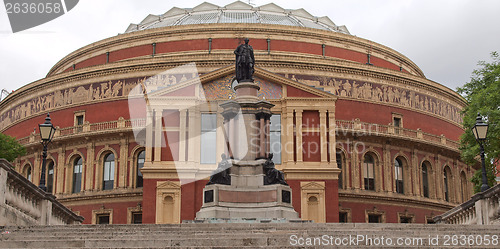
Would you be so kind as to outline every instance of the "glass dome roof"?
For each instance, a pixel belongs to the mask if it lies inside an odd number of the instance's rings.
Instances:
[[[179,8],[175,7],[161,15],[148,15],[140,24],[130,24],[125,33],[169,26],[190,25],[216,23],[250,23],[271,24],[312,28],[350,34],[348,30],[345,26],[338,26],[327,17],[317,17],[313,16],[303,9],[290,10],[284,9],[273,3],[257,7],[254,7],[241,1],[237,1],[226,6],[222,7],[206,2],[203,3],[193,8]]]

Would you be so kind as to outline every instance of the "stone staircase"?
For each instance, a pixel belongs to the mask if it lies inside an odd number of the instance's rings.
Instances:
[[[446,225],[398,224],[353,224],[277,223],[262,224],[258,223],[241,223],[205,224],[147,225],[80,225],[58,226],[4,227],[0,227],[0,248],[163,248],[188,249],[209,248],[213,249],[286,248],[411,248],[500,248],[500,225]]]

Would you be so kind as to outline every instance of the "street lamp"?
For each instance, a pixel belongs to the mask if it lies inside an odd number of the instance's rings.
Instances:
[[[50,114],[48,113],[44,123],[43,124],[39,124],[40,135],[42,140],[41,143],[43,147],[42,163],[42,167],[40,183],[39,188],[46,192],[47,188],[45,184],[46,180],[46,175],[45,171],[46,167],[47,149],[48,144],[50,143],[55,133],[55,128],[51,122]]]
[[[476,124],[472,127],[472,131],[474,135],[477,142],[479,143],[480,147],[480,153],[482,165],[482,181],[481,192],[485,191],[489,188],[487,178],[485,163],[484,146],[484,142],[486,139],[488,128],[488,124],[484,123],[479,113],[476,120]]]

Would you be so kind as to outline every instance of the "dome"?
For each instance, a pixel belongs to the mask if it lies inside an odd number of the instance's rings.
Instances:
[[[345,26],[337,26],[327,17],[315,17],[303,9],[290,10],[284,9],[273,3],[268,4],[258,7],[254,7],[241,1],[237,1],[226,6],[222,7],[206,2],[203,3],[193,8],[179,8],[175,7],[161,15],[157,15],[149,14],[140,24],[130,24],[125,33],[157,28],[170,26],[189,25],[216,23],[244,23],[271,24],[310,28],[350,34],[348,30]]]

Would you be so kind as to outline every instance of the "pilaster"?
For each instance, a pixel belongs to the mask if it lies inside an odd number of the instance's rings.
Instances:
[[[293,122],[294,114],[292,109],[287,109],[286,115],[285,130],[286,128],[285,133],[283,137],[285,142],[283,148],[284,154],[282,151],[282,155],[285,155],[284,161],[286,160],[287,162],[292,163],[294,162],[294,151],[296,146],[294,146],[294,129]]]
[[[332,110],[328,110],[328,120],[329,126],[326,132],[329,137],[329,147],[330,159],[330,163],[334,163],[336,169],[337,167],[338,169],[338,165],[336,161],[336,135],[335,137],[336,131],[335,112]],[[347,187],[348,182],[347,171],[346,165],[345,164],[342,170],[343,170],[346,179],[345,183]]]
[[[384,177],[385,185],[384,183],[385,189],[383,189],[387,192],[394,192],[395,190],[393,186],[392,175],[392,169],[390,147],[390,145],[384,143],[383,148],[383,168],[385,172],[384,173]]]
[[[57,170],[55,174],[57,174],[56,177],[56,182],[54,188],[54,192],[55,194],[59,194],[64,193],[63,184],[64,186],[64,182],[65,162],[65,150],[63,145],[61,145],[58,150],[58,154],[57,167],[56,165]]]
[[[327,138],[327,134],[326,123],[327,125],[326,118],[326,110],[319,110],[320,124],[320,146],[321,162],[323,163],[327,163],[328,161],[328,149]],[[336,154],[331,154],[332,158]]]
[[[147,162],[151,162],[152,160],[153,146],[153,111],[148,109],[147,111],[146,124],[145,128],[146,130],[146,135],[145,154],[145,161]]]
[[[96,143],[92,142],[91,143],[87,143],[86,147],[87,151],[87,155],[86,160],[83,166],[82,172],[86,172],[82,176],[82,184],[85,185],[81,187],[83,191],[89,190],[93,190],[92,189],[93,169],[95,169],[95,144]]]
[[[118,188],[126,188],[127,184],[126,180],[127,172],[129,171],[127,163],[128,155],[128,149],[129,143],[128,138],[121,138],[120,141],[120,150],[119,163],[119,167],[116,167],[115,170],[118,170],[119,178]]]
[[[296,132],[296,142],[295,146],[297,155],[297,162],[303,162],[303,158],[302,133],[302,122],[303,122],[302,118],[302,114],[303,110],[297,109],[295,110],[296,118],[296,128],[295,126]]]
[[[418,160],[418,155],[417,157],[418,151],[414,148],[412,148],[412,162],[409,166],[410,169],[413,174],[412,178],[413,179],[409,182],[414,184],[413,191],[414,195],[417,196],[422,196],[421,193],[421,167],[419,167]]]
[[[155,122],[154,133],[154,162],[160,162],[161,160],[162,139],[163,128],[162,123],[162,110],[155,110],[154,115],[155,113],[155,119],[154,117]]]
[[[182,162],[186,161],[186,134],[187,130],[186,123],[187,110],[186,109],[183,109],[179,110],[180,119],[180,123],[179,132],[180,132],[179,137],[179,157],[178,161]]]

